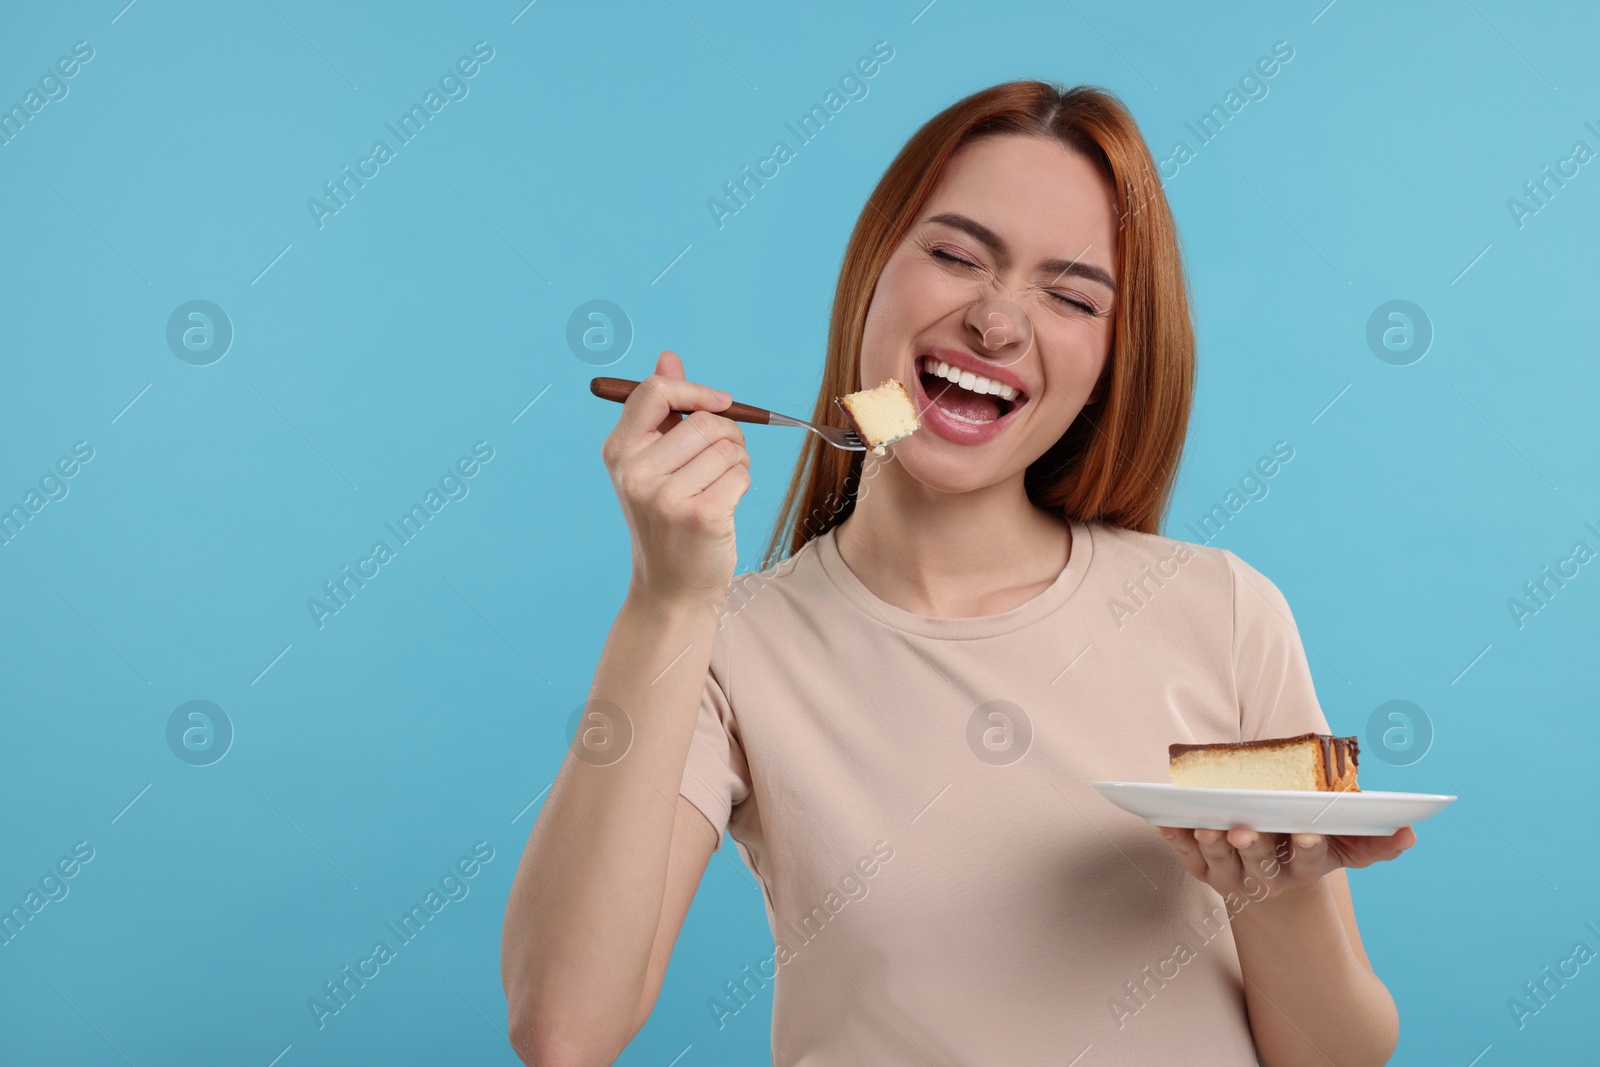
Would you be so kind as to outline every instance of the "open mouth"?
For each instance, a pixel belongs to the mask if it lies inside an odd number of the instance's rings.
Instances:
[[[1009,384],[993,379],[988,379],[928,355],[916,357],[915,366],[923,393],[946,414],[959,421],[975,425],[982,425],[998,421],[1027,402],[1027,395]]]

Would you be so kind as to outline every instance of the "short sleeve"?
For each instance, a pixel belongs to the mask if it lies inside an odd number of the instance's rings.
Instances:
[[[721,848],[724,834],[734,808],[748,796],[750,789],[749,773],[738,728],[714,657],[707,672],[696,724],[680,786],[680,794],[692,802],[706,817],[718,834],[717,848]]]
[[[1240,712],[1240,741],[1331,732],[1316,693],[1300,635],[1286,599],[1272,581],[1230,552],[1224,550],[1233,577],[1233,632],[1232,649],[1235,686]]]

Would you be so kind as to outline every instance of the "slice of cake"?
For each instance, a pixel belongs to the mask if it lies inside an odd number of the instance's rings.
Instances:
[[[885,455],[884,445],[905,438],[920,428],[921,423],[914,405],[904,386],[896,379],[888,379],[874,388],[851,393],[836,399],[862,439],[877,456]]]
[[[1173,784],[1180,786],[1240,789],[1271,789],[1317,791],[1357,791],[1357,738],[1308,733],[1290,737],[1217,744],[1169,744],[1169,772]]]

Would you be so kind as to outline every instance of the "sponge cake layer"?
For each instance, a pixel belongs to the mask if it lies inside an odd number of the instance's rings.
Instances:
[[[884,445],[907,437],[922,426],[912,400],[902,384],[894,379],[888,379],[873,388],[848,394],[838,399],[840,405],[854,425],[859,436],[878,455],[884,455]]]
[[[1169,771],[1173,784],[1185,786],[1244,789],[1278,789],[1312,791],[1359,791],[1356,781],[1357,738],[1308,733],[1294,737],[1202,745],[1178,744],[1169,745]]]

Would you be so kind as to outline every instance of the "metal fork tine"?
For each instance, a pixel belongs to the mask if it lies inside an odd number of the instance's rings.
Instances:
[[[772,412],[770,416],[770,424],[791,426],[803,428],[817,434],[831,445],[845,450],[864,451],[867,446],[853,429],[831,426],[821,426],[802,420]]]
[[[807,423],[806,427],[819,435],[830,444],[843,449],[855,451],[864,451],[867,447],[854,430],[828,426],[818,426]]]

